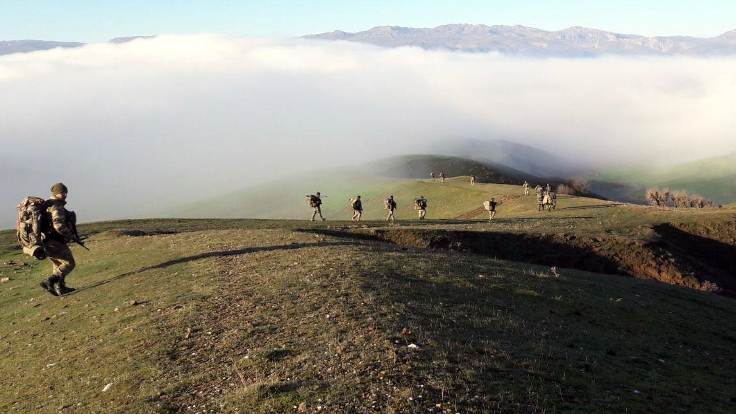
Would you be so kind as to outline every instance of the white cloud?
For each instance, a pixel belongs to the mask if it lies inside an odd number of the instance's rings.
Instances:
[[[669,161],[698,158],[735,150],[736,60],[680,58],[525,59],[491,54],[462,54],[405,48],[385,49],[355,44],[293,40],[283,41],[200,35],[196,36],[167,36],[121,44],[95,44],[80,48],[0,56],[0,184],[5,190],[0,202],[6,212],[26,193],[43,193],[57,178],[66,180],[81,203],[94,219],[143,213],[150,205],[204,196],[242,187],[250,182],[294,171],[423,149],[423,143],[441,138],[469,136],[507,139],[595,161],[635,161],[654,157]]]

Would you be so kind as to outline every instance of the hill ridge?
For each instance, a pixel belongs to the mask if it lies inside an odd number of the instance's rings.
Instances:
[[[414,46],[429,49],[442,49],[472,52],[498,52],[512,54],[551,56],[593,56],[605,54],[632,55],[685,55],[698,56],[731,55],[736,54],[736,31],[729,31],[717,36],[704,38],[691,36],[645,36],[630,34],[624,34],[579,26],[572,26],[561,30],[551,31],[522,26],[471,24],[446,24],[430,28],[417,28],[397,26],[378,26],[364,31],[352,32],[336,31],[302,36],[307,39],[336,40],[354,41],[388,47]]]

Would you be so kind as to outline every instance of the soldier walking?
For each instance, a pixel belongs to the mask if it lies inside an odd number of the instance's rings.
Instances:
[[[75,260],[67,243],[78,240],[76,232],[76,218],[75,213],[65,210],[68,188],[62,183],[56,183],[51,188],[51,198],[46,201],[46,213],[49,226],[47,238],[44,245],[46,255],[53,265],[52,275],[40,284],[42,288],[57,296],[61,296],[68,291],[65,279],[75,267]]]
[[[524,195],[527,196],[529,195],[529,190],[530,186],[528,182],[526,181],[524,181],[523,186],[522,186],[524,190]]]
[[[496,202],[495,198],[491,198],[491,200],[489,201],[484,202],[484,206],[489,213],[489,222],[493,220],[495,218],[497,205],[501,203],[497,202]]]
[[[388,212],[386,219],[386,221],[395,222],[395,219],[394,212],[397,206],[393,195],[390,195],[385,201],[385,207]]]
[[[430,174],[432,181],[436,180],[435,179],[435,174],[436,173],[432,172]]]
[[[322,201],[320,192],[315,193],[317,194],[312,195],[308,195],[304,196],[308,199],[309,206],[313,208],[313,213],[311,221],[315,221],[315,218],[318,214],[322,221],[325,221],[325,219],[322,215],[321,211],[321,207]]]
[[[357,195],[355,199],[350,199],[350,203],[354,213],[353,212],[352,221],[360,222],[363,213],[363,209],[360,195]]]
[[[470,178],[470,183],[471,185],[475,185],[476,179],[477,178],[473,175],[471,175]]]
[[[444,172],[440,172],[440,178],[441,182],[445,182],[446,176]]]
[[[419,220],[424,220],[426,216],[426,209],[428,204],[426,199],[422,196],[419,197],[419,198],[415,200],[415,208],[418,212],[418,216]]]
[[[545,197],[544,192],[541,187],[537,186],[538,189],[536,193],[537,197],[538,209],[538,211],[542,211],[544,207],[544,199]]]

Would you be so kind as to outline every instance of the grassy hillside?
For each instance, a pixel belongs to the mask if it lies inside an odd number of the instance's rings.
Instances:
[[[654,168],[640,167],[614,170],[605,172],[595,179],[598,183],[593,190],[611,198],[642,200],[645,188],[653,186],[668,187],[674,190],[685,190],[692,193],[696,193],[720,203],[729,203],[736,200],[736,153],[725,156],[712,158],[673,166]]]
[[[42,292],[37,285],[50,266],[20,255],[9,232],[0,232],[0,276],[11,280],[0,283],[0,343],[0,411],[5,412],[97,412],[120,413],[183,412],[356,412],[465,412],[645,412],[655,409],[675,413],[728,412],[734,405],[733,346],[736,341],[736,303],[733,299],[648,281],[495,259],[491,256],[454,250],[413,248],[345,234],[329,235],[349,224],[243,220],[149,220],[102,223],[84,226],[92,253],[73,247],[79,265],[68,281],[78,291],[61,299]],[[673,219],[694,223],[735,212],[667,212],[623,206],[609,207],[571,198],[550,216],[531,216],[523,200],[498,225],[531,233],[624,234],[635,225]],[[430,221],[425,229],[459,228],[491,231],[485,222]],[[465,183],[436,184],[414,183],[410,190],[455,191]],[[468,206],[445,207],[449,216]],[[417,226],[413,221],[398,228],[408,231]]]
[[[172,216],[201,217],[306,218],[311,217],[311,211],[303,196],[320,191],[328,197],[324,198],[323,213],[330,220],[349,219],[352,214],[348,200],[358,194],[362,197],[366,220],[381,219],[385,215],[383,200],[393,194],[398,203],[397,218],[404,219],[417,217],[412,201],[421,195],[429,199],[428,218],[443,219],[452,219],[479,208],[484,200],[494,197],[505,202],[502,214],[523,214],[536,210],[536,200],[533,194],[523,199],[521,186],[515,185],[491,184],[479,183],[471,186],[469,176],[454,177],[443,183],[438,180],[427,179],[423,180],[350,176],[346,174],[341,176],[331,175],[303,177],[300,181],[284,180],[250,188],[240,192],[186,206],[169,212]],[[573,197],[570,202],[575,203],[606,204],[599,200]]]

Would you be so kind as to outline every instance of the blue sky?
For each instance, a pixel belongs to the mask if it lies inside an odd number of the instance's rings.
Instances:
[[[335,30],[357,31],[380,25],[427,27],[450,23],[519,24],[552,30],[578,25],[599,28],[619,32],[649,35],[679,34],[701,36],[714,36],[726,31],[736,29],[736,1],[732,0],[489,0],[448,1],[414,0],[265,0],[259,1],[203,0],[0,0],[0,39],[30,39],[101,41],[117,36],[171,33],[225,33],[250,36],[285,37]]]

